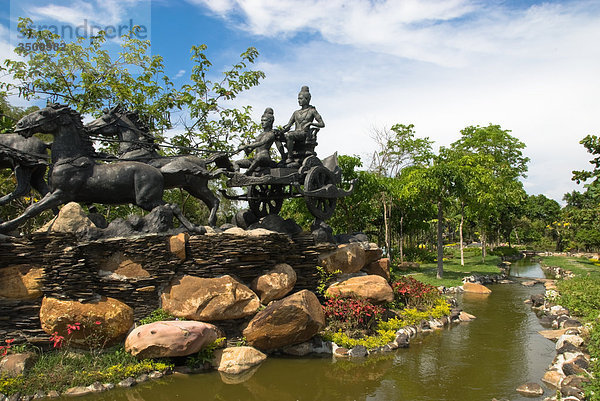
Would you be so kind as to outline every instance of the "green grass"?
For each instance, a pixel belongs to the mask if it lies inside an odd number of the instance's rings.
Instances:
[[[558,303],[567,308],[574,314],[578,316],[584,321],[592,324],[590,335],[586,340],[592,360],[591,366],[592,380],[586,387],[586,399],[593,401],[600,401],[600,314],[600,263],[596,260],[591,260],[584,258],[579,258],[559,256],[542,257],[542,264],[548,266],[557,266],[574,273],[576,277],[566,280],[559,280],[557,284],[560,294]]]
[[[442,279],[437,279],[437,262],[422,264],[419,268],[407,271],[403,271],[397,272],[397,275],[410,275],[416,279],[431,285],[438,286],[452,287],[462,285],[462,278],[474,274],[488,275],[491,274],[497,274],[502,271],[497,267],[501,260],[499,256],[488,255],[483,264],[480,253],[481,249],[470,249],[465,251],[465,265],[461,267],[459,255],[444,261],[444,273]]]
[[[63,392],[70,387],[81,386],[87,386],[95,382],[108,383],[116,383],[128,377],[136,377],[144,373],[148,373],[155,370],[162,371],[170,369],[172,365],[161,361],[145,360],[140,361],[128,354],[123,348],[119,348],[99,354],[79,352],[73,352],[64,350],[45,352],[41,353],[34,366],[25,374],[16,378],[0,377],[0,393],[10,395],[18,392],[22,394],[33,394],[39,390],[46,392],[53,390]]]
[[[591,260],[586,258],[579,258],[564,256],[547,256],[540,258],[542,259],[541,263],[545,266],[557,266],[563,269],[572,271],[575,275],[600,274],[600,262]]]

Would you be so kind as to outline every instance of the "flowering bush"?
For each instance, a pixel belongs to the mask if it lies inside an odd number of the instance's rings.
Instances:
[[[395,300],[397,302],[401,302],[404,306],[422,309],[432,307],[440,296],[439,291],[436,287],[424,283],[409,276],[404,276],[392,284]]]
[[[49,340],[52,344],[53,342],[53,348],[61,348],[63,344],[64,338],[64,336],[59,335],[58,332],[54,332],[51,336]]]
[[[341,298],[335,297],[327,300],[323,306],[326,319],[329,325],[337,329],[368,329],[384,311],[383,307],[374,305],[365,299],[353,298]]]
[[[14,339],[9,339],[5,340],[6,345],[2,346],[0,346],[0,358],[6,356],[11,348],[12,346],[11,344],[16,340]]]

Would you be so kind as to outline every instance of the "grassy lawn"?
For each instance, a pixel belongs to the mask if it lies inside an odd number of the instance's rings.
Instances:
[[[421,264],[419,268],[406,271],[396,271],[398,275],[410,275],[420,281],[436,286],[442,285],[448,287],[458,286],[462,285],[462,278],[474,274],[486,275],[487,274],[496,274],[501,272],[497,265],[500,263],[501,259],[497,256],[487,255],[485,263],[482,263],[481,253],[481,249],[465,249],[465,265],[461,267],[459,255],[444,261],[444,272],[443,279],[436,279],[437,269],[437,262],[431,263]]]
[[[600,306],[600,262],[588,259],[563,256],[542,257],[542,264],[548,266],[557,266],[566,270],[570,270],[575,274],[574,278],[566,280],[562,279],[557,282],[560,295],[558,303],[568,308],[574,314],[584,321],[592,324],[592,328],[586,342],[592,359],[591,363],[592,381],[587,385],[586,400],[600,401],[600,318],[599,314]]]
[[[558,266],[565,270],[571,270],[575,275],[600,274],[600,262],[596,261],[591,261],[586,258],[579,258],[564,256],[546,256],[541,258],[542,259],[541,264],[547,266]]]

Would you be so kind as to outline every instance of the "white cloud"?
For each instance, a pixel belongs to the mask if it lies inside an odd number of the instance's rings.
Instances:
[[[294,7],[288,0],[279,6],[257,1],[228,2],[230,8],[221,14],[229,18],[246,14],[244,29],[256,35],[295,34],[301,30],[321,32],[321,36],[297,45],[305,36],[298,34],[292,47],[276,60],[263,60],[258,67],[266,72],[267,77],[261,85],[248,93],[240,102],[254,105],[257,120],[265,106],[275,107],[276,124],[284,124],[297,106],[295,99],[301,85],[308,84],[313,95],[312,102],[324,118],[326,126],[319,134],[319,152],[323,157],[337,150],[344,154],[358,154],[367,158],[374,149],[368,134],[372,126],[389,126],[395,123],[414,123],[418,136],[429,136],[439,145],[447,145],[459,138],[459,131],[467,125],[499,124],[525,143],[530,161],[527,189],[532,194],[543,193],[557,200],[577,187],[571,180],[571,170],[588,169],[589,156],[578,142],[584,136],[591,133],[600,134],[597,110],[600,85],[597,75],[600,65],[600,50],[595,44],[600,41],[600,7],[592,2],[570,2],[566,4],[544,4],[521,10],[482,8],[471,2],[454,2],[447,6],[452,13],[443,21],[442,3],[427,2],[431,8],[404,14],[409,23],[389,12],[365,8],[364,3],[346,2],[347,11],[337,2],[328,2],[329,12],[315,12],[319,1],[309,2],[307,8]],[[394,7],[401,2],[377,2],[381,6]],[[283,16],[285,7],[291,24],[286,26]],[[461,20],[447,21],[457,15]],[[366,13],[368,18],[354,17]],[[405,34],[398,38],[392,32]]]
[[[36,26],[56,22],[77,27],[86,23],[90,26],[95,25],[102,28],[109,26],[118,26],[132,18],[134,24],[150,26],[150,0],[70,0],[59,2],[47,1],[43,2],[30,0],[24,0],[19,2],[11,2],[11,15],[14,24],[16,18],[25,16],[31,18]]]
[[[180,69],[173,77],[173,79],[177,79],[181,77],[185,74],[186,70],[182,69]]]

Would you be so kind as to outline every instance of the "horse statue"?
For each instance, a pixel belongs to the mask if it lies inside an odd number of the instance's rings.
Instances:
[[[163,200],[164,182],[163,176],[159,170],[147,164],[133,161],[121,161],[112,163],[98,164],[94,159],[95,151],[78,113],[67,106],[58,104],[51,104],[46,107],[27,115],[17,122],[15,132],[29,138],[36,132],[54,135],[51,147],[51,160],[53,164],[49,179],[50,191],[38,202],[30,206],[18,217],[0,224],[0,233],[6,233],[16,228],[24,221],[39,214],[45,210],[70,202],[117,204],[132,203],[147,211],[166,204]],[[197,232],[203,232],[203,228],[195,226],[184,217],[177,205],[168,205],[186,229]]]
[[[104,111],[104,115],[85,125],[90,135],[112,136],[117,135],[119,144],[119,159],[124,160],[144,162],[160,170],[164,178],[165,188],[182,188],[191,195],[205,203],[210,211],[208,225],[212,226],[216,225],[217,213],[220,201],[208,187],[208,181],[218,177],[227,170],[233,171],[233,166],[225,153],[217,153],[206,160],[192,155],[183,155],[164,157],[157,152],[158,147],[155,141],[155,137],[149,133],[149,129],[142,123],[137,113],[124,110],[121,104]],[[207,165],[214,162],[220,168],[212,172],[208,170]]]
[[[48,145],[41,140],[35,137],[26,138],[19,134],[0,134],[0,169],[10,169],[14,172],[17,183],[15,190],[9,194],[0,197],[0,206],[6,204],[19,197],[24,196],[28,193],[32,186],[43,197],[50,191],[45,180],[45,176],[49,157],[47,153]]]

